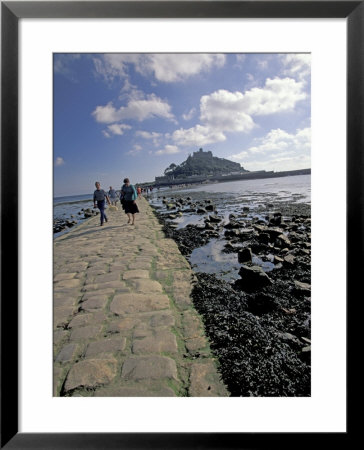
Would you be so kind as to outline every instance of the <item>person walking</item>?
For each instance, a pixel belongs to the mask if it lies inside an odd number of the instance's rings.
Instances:
[[[105,191],[101,189],[100,182],[95,182],[95,185],[96,189],[94,193],[93,199],[95,208],[99,208],[100,212],[100,226],[103,226],[104,221],[108,223],[107,215],[106,217],[105,210],[105,198],[110,206],[110,201],[108,196]]]
[[[128,222],[126,223],[131,223],[131,225],[134,225],[135,219],[135,214],[140,212],[136,203],[137,193],[135,187],[131,184],[129,179],[125,177],[123,186],[121,187],[121,191],[124,200],[123,205],[124,210],[128,217]]]
[[[113,186],[110,186],[109,189],[108,193],[110,201],[112,205],[116,205],[117,199],[116,191],[111,187]]]
[[[138,198],[141,198],[142,194],[142,190],[140,186],[137,187],[137,192]]]

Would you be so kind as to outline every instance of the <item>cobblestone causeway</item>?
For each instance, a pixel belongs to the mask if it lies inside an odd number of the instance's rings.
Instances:
[[[99,217],[94,217],[54,241],[54,294],[53,298],[54,324],[53,346],[54,350],[54,396],[139,396],[143,397],[192,396],[229,396],[218,374],[215,360],[211,354],[201,319],[193,306],[190,295],[194,278],[188,263],[180,253],[174,241],[166,238],[148,202],[143,198],[138,200],[139,211],[134,226],[127,224],[127,217],[119,206],[117,211],[107,211],[109,221],[103,226],[99,227]]]

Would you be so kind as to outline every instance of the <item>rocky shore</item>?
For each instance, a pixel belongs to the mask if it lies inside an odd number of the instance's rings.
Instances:
[[[221,247],[224,254],[230,255],[239,264],[238,276],[227,281],[222,279],[219,273],[206,273],[194,270],[198,281],[192,292],[194,305],[203,318],[205,330],[210,340],[212,349],[220,364],[220,369],[224,382],[233,396],[310,396],[311,373],[310,364],[311,356],[311,230],[310,205],[293,202],[265,203],[259,206],[259,213],[247,206],[235,214],[229,214],[228,218],[219,212],[220,208],[209,199],[196,202],[190,196],[173,198],[162,198],[162,207],[155,210],[166,235],[175,240],[181,253],[189,259],[193,250],[202,247],[214,239]],[[173,220],[186,214],[201,215],[204,223],[178,228]]]
[[[82,221],[89,218],[93,217],[99,214],[99,211],[95,208],[85,208],[87,209],[82,208],[76,215],[71,215],[70,218],[55,218],[53,221],[53,233],[59,233],[63,231],[66,231],[78,224]]]

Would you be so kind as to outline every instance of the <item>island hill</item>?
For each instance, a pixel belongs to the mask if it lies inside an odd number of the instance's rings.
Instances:
[[[196,183],[231,181],[243,179],[249,179],[279,177],[294,175],[302,175],[311,173],[311,169],[305,169],[290,171],[279,172],[269,171],[250,171],[246,170],[238,163],[226,159],[213,156],[211,151],[204,151],[201,147],[199,151],[195,152],[179,165],[173,163],[165,169],[164,176],[156,177],[154,186],[165,186]]]

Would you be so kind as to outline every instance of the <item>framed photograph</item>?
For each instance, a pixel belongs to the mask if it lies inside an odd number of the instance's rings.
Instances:
[[[363,41],[364,7],[362,2],[189,1],[35,2],[1,2],[2,58],[1,169],[2,173],[1,446],[5,448],[250,448],[263,448],[271,444],[303,446],[311,440],[334,438],[346,446],[351,435],[348,420],[348,303],[357,289],[363,266],[352,254],[362,251],[363,144]],[[219,214],[226,215],[224,245],[236,253],[234,237],[234,199],[249,198],[240,217],[254,226],[254,248],[265,247],[267,255],[255,250],[252,262],[268,274],[272,264],[290,265],[296,257],[309,265],[312,222],[312,272],[301,270],[293,288],[298,303],[307,302],[302,315],[277,292],[274,302],[284,316],[284,329],[267,312],[267,297],[247,293],[241,299],[250,315],[239,315],[239,332],[252,325],[259,346],[258,326],[278,356],[279,349],[298,348],[292,361],[281,353],[286,379],[277,382],[273,365],[268,389],[259,390],[269,360],[246,364],[245,358],[255,359],[257,354],[224,354],[223,380],[230,395],[201,395],[202,378],[196,378],[196,391],[183,395],[182,382],[170,381],[152,397],[133,387],[103,386],[104,376],[127,378],[125,366],[131,364],[129,375],[140,369],[132,364],[155,344],[141,324],[131,359],[123,346],[131,337],[120,332],[119,322],[126,312],[118,309],[128,295],[126,286],[135,286],[140,294],[157,288],[145,282],[141,256],[120,282],[93,264],[78,311],[72,316],[83,328],[64,320],[78,271],[65,269],[73,262],[65,255],[57,268],[54,263],[57,250],[51,226],[54,207],[66,209],[89,180],[82,174],[89,158],[105,145],[110,155],[100,150],[101,159],[117,157],[117,144],[122,141],[125,170],[149,197],[150,186],[142,184],[152,172],[156,188],[178,184],[178,180],[195,180],[202,175],[211,182],[194,190],[192,206],[214,207],[222,189],[213,189],[216,181],[252,176],[272,181],[273,170],[285,175],[299,175],[304,185],[270,185],[269,195],[252,182],[248,192],[223,192],[231,208],[217,208]],[[111,323],[103,322],[102,342],[81,334],[102,323],[85,323],[87,317],[96,317],[100,302],[110,310]],[[216,343],[221,336],[224,320],[212,306],[214,299],[207,299],[212,339]],[[288,191],[294,192],[296,209],[273,215],[261,206],[285,200]],[[80,364],[72,373],[70,361],[78,363],[75,351],[97,366],[99,380],[91,380]],[[213,214],[203,221],[205,236],[217,237],[219,215]],[[176,338],[166,334],[159,357],[167,361]],[[97,281],[104,281],[116,292],[96,297]],[[181,220],[170,204],[155,195],[155,201],[165,205],[171,220]],[[312,196],[312,220],[297,203]],[[104,233],[111,229],[98,202],[99,186],[93,201],[99,206]],[[93,253],[99,255],[108,244],[99,239]],[[240,371],[255,366],[261,370],[243,378]],[[219,270],[229,274],[231,260],[228,255]],[[83,254],[89,254],[87,236],[80,236]],[[212,200],[200,203],[199,192],[210,192]],[[207,262],[203,253],[193,261],[199,267]],[[146,127],[150,118],[159,119],[158,128]],[[189,371],[193,363],[185,361],[177,371]],[[54,343],[52,316],[59,321]],[[155,258],[154,276],[164,265]],[[180,197],[179,211],[191,207]],[[110,168],[108,188],[117,178]],[[160,277],[159,282],[168,293],[168,282]],[[243,262],[242,247],[234,257]],[[113,356],[97,359],[104,350]],[[53,225],[62,236],[60,220]],[[202,356],[189,352],[188,361]],[[112,223],[114,205],[107,212]],[[273,115],[284,112],[284,122]],[[62,337],[74,333],[70,343]],[[123,363],[116,353],[124,350]],[[96,217],[86,223],[101,224]],[[127,258],[132,252],[121,247]],[[141,158],[142,143],[147,151]]]

